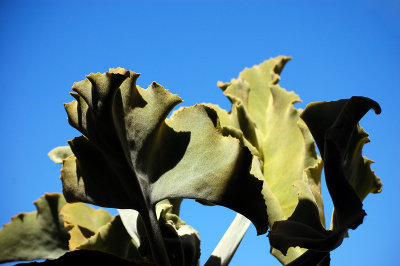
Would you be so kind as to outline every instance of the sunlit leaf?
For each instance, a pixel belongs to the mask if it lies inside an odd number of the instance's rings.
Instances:
[[[83,249],[96,250],[113,254],[125,258],[132,258],[141,259],[138,249],[125,229],[119,216],[112,217],[106,210],[100,209],[96,210],[84,203],[74,203],[70,204],[66,204],[62,209],[60,214],[63,216],[65,222],[65,226],[72,229],[69,232],[70,236],[69,245],[70,250]]]
[[[121,219],[119,215],[117,215],[108,223],[100,228],[97,232],[84,243],[83,243],[77,248],[82,249],[97,250],[117,255],[123,258],[136,259],[142,259],[138,249],[134,244],[132,240],[123,225]]]
[[[220,119],[224,134],[234,136],[250,149],[254,157],[251,172],[260,179],[264,180],[263,193],[267,208],[270,227],[277,221],[289,219],[298,205],[300,189],[304,189],[310,192],[309,199],[317,208],[315,219],[324,224],[323,204],[320,192],[320,179],[322,168],[322,161],[317,155],[312,135],[305,124],[299,116],[302,111],[292,106],[301,99],[294,93],[286,91],[278,85],[281,71],[290,58],[281,56],[266,61],[251,68],[247,68],[239,74],[238,79],[232,79],[230,83],[218,84],[232,103],[232,107],[229,113],[213,105],[209,105],[217,110]],[[301,255],[304,251],[298,248],[289,250],[288,255],[284,256],[278,251],[273,249],[272,253],[283,263],[287,263]],[[301,207],[301,212],[310,213],[309,205]]]

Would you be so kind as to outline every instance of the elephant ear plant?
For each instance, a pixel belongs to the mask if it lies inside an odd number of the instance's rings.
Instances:
[[[380,113],[380,106],[370,98],[358,97],[331,102],[310,103],[304,111],[292,106],[301,99],[292,92],[288,92],[279,86],[280,73],[290,58],[280,56],[241,72],[238,78],[218,85],[233,104],[229,112],[213,104],[202,104],[178,109],[168,117],[173,108],[183,100],[154,82],[146,90],[135,84],[140,74],[118,68],[105,73],[89,74],[85,80],[75,83],[71,95],[76,99],[65,105],[70,125],[83,134],[70,141],[68,146],[57,147],[48,154],[54,162],[62,164],[61,175],[63,195],[55,193],[46,194],[36,201],[37,212],[19,214],[0,230],[0,262],[46,259],[45,264],[75,263],[84,259],[94,264],[133,265],[199,265],[200,241],[198,232],[179,218],[180,202],[185,198],[195,199],[204,204],[226,206],[238,214],[205,265],[228,265],[249,226],[252,222],[260,235],[268,233],[272,253],[282,264],[299,265],[329,265],[329,252],[339,246],[347,235],[348,229],[355,229],[363,222],[362,200],[370,193],[380,192],[382,184],[370,168],[372,161],[362,156],[362,146],[369,141],[367,134],[357,123],[371,108]],[[326,228],[321,189],[321,174],[324,166],[327,187],[334,205],[330,229]],[[118,209],[119,214],[113,217],[104,209],[95,209],[87,204]],[[316,153],[316,145],[321,156]]]

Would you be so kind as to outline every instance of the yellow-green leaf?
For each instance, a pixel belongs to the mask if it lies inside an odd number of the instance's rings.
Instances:
[[[218,84],[232,103],[232,107],[229,113],[212,105],[217,111],[220,118],[224,134],[234,136],[250,149],[254,157],[251,172],[264,182],[262,191],[267,207],[269,225],[272,226],[276,221],[288,219],[293,213],[299,202],[300,187],[309,191],[309,198],[317,208],[316,218],[324,224],[324,219],[322,198],[320,194],[320,177],[322,169],[322,161],[317,155],[311,133],[300,117],[301,110],[294,108],[294,104],[301,100],[295,93],[286,91],[278,85],[280,78],[280,73],[284,66],[291,58],[280,56],[268,60],[251,68],[247,68],[239,74],[238,79],[232,79],[230,83]],[[304,251],[297,248],[289,251],[287,256],[283,256],[279,251],[273,249],[272,253],[283,263],[287,263],[301,255]],[[308,205],[301,209],[306,213],[310,211]]]
[[[123,224],[119,215],[113,217],[111,221],[103,226],[99,228],[97,232],[85,242],[80,245],[77,249],[96,250],[112,254],[120,256],[119,257],[131,259],[133,258],[143,260],[138,249],[127,232]]]
[[[72,229],[69,232],[70,236],[69,247],[72,252],[77,249],[96,250],[116,255],[125,258],[132,258],[141,259],[138,249],[133,243],[131,238],[123,225],[119,215],[114,217],[111,216],[108,211],[101,209],[95,209],[84,203],[73,203],[71,204],[66,204],[62,209],[60,214],[63,216],[65,222],[65,226]]]
[[[74,250],[76,249],[85,242],[96,233],[98,232],[101,227],[107,224],[112,220],[112,216],[106,210],[100,209],[96,210],[88,205],[84,203],[71,203],[73,204],[68,204],[63,207],[60,213],[63,217],[66,226],[72,229],[68,232],[71,236],[69,243],[70,250]]]

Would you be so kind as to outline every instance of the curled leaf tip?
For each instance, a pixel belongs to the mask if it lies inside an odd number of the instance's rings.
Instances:
[[[367,97],[361,96],[354,96],[352,97],[351,97],[349,102],[354,105],[356,105],[360,106],[359,108],[363,107],[366,111],[373,109],[377,115],[381,113],[381,108],[379,104],[375,101]]]
[[[60,164],[62,163],[62,161],[72,155],[72,152],[69,146],[61,146],[55,148],[48,153],[48,155],[53,162]]]
[[[378,115],[381,111],[379,104],[373,100],[366,97],[356,96],[347,99],[329,102],[319,102],[309,104],[301,115],[311,132],[317,144],[324,162],[326,183],[334,205],[334,210],[331,230],[325,229],[314,223],[310,223],[305,220],[295,224],[292,217],[285,221],[276,222],[272,228],[269,238],[272,245],[284,253],[291,247],[298,246],[312,250],[299,258],[301,260],[320,257],[339,246],[343,241],[348,229],[356,229],[363,221],[366,214],[362,207],[362,201],[370,192],[380,192],[382,184],[370,168],[371,160],[362,157],[362,146],[368,142],[367,134],[358,124],[362,117],[372,108]],[[315,231],[319,226],[319,230]]]
[[[274,68],[275,69],[273,69],[275,73],[279,75],[283,69],[287,62],[288,62],[293,58],[289,56],[278,56],[276,59],[278,62]]]

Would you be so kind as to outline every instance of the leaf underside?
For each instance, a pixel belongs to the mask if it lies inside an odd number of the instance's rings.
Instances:
[[[65,105],[68,115],[69,123],[84,135],[69,142],[74,155],[63,160],[62,176],[63,192],[68,202],[80,201],[107,207],[135,209],[142,213],[147,211],[160,201],[169,198],[193,198],[228,207],[248,217],[256,226],[258,233],[264,233],[267,229],[267,218],[264,201],[261,194],[253,192],[262,190],[262,182],[248,172],[253,158],[248,149],[242,146],[237,139],[227,136],[222,136],[217,115],[212,108],[202,105],[179,109],[170,118],[165,119],[174,106],[181,102],[180,98],[154,82],[149,88],[145,89],[135,85],[139,74],[121,69],[114,69],[106,73],[91,74],[84,80],[74,84],[73,89],[76,93],[71,93],[77,100]],[[248,208],[247,202],[252,202],[253,208]]]

